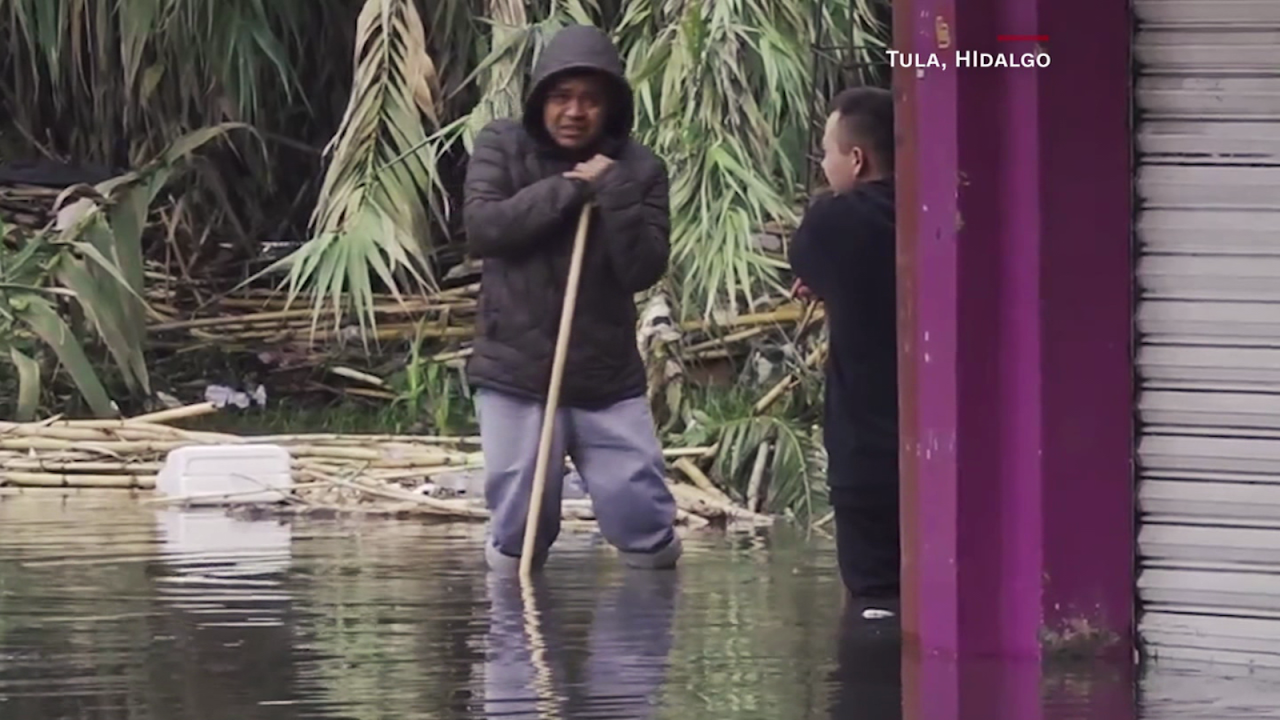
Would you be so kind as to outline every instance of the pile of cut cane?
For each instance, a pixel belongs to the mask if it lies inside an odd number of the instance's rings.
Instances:
[[[247,508],[233,494],[219,497],[151,497],[147,503],[179,505],[217,500],[226,505],[281,514],[350,514],[384,516],[423,515],[449,520],[483,520],[488,514],[480,498],[437,497],[422,491],[439,475],[483,470],[478,437],[348,434],[306,434],[247,436],[182,429],[171,423],[217,412],[213,403],[203,403],[120,420],[67,420],[56,418],[30,423],[0,422],[0,488],[14,493],[34,488],[117,489],[151,493],[167,454],[180,446],[270,444],[286,447],[292,459],[294,485],[278,502]],[[666,452],[674,467],[687,482],[670,481],[684,522],[735,521],[766,523],[770,519],[743,509],[718,490],[698,469],[694,460],[710,455],[712,448],[687,448]],[[564,503],[566,520],[591,521],[590,503],[569,500]]]

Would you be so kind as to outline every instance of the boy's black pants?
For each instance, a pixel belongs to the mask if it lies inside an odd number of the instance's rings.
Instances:
[[[899,482],[898,458],[896,453],[874,454],[831,453],[829,473],[830,497],[833,509],[837,543],[837,557],[843,582],[852,595],[863,598],[895,598],[899,595],[900,581]]]

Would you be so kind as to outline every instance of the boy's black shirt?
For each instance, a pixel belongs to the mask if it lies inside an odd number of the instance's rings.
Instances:
[[[860,477],[869,460],[898,454],[896,244],[894,184],[893,177],[861,184],[848,193],[819,198],[809,207],[789,246],[789,261],[796,276],[825,304],[829,332],[830,350],[827,366],[825,435],[830,462],[830,483],[835,486],[861,484],[872,479]]]

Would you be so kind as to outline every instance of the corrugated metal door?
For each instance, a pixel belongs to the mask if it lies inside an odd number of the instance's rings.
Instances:
[[[1139,463],[1141,635],[1147,652],[1159,659],[1239,662],[1280,667],[1280,0],[1133,0],[1138,23],[1136,43],[1137,195],[1138,280]]]

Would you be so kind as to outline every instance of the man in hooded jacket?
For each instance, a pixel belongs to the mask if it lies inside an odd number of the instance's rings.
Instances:
[[[467,368],[474,387],[486,470],[486,499],[492,516],[485,556],[493,570],[508,571],[518,568],[551,369],[578,216],[589,202],[592,212],[539,529],[535,565],[540,567],[559,532],[565,454],[573,460],[591,498],[601,532],[632,567],[672,568],[682,549],[674,532],[675,502],[665,483],[665,465],[646,397],[646,373],[635,339],[635,294],[654,285],[666,271],[669,255],[669,181],[664,163],[631,136],[635,104],[617,51],[606,34],[590,26],[570,26],[557,33],[541,52],[521,119],[498,119],[486,126],[475,139],[465,184],[464,220],[470,253],[483,261],[477,336]]]

